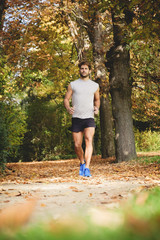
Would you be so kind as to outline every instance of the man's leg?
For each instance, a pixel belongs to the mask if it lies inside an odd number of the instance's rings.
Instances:
[[[86,168],[89,168],[90,163],[93,151],[93,137],[95,132],[95,128],[93,127],[88,127],[90,128],[85,128],[84,131],[85,145],[86,145],[85,152]]]
[[[84,153],[82,147],[83,136],[83,132],[72,132],[73,139],[74,141],[75,151],[77,155],[77,156],[82,164],[84,163]]]

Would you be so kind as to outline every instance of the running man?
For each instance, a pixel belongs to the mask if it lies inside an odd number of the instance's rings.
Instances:
[[[92,155],[93,151],[93,138],[95,131],[95,126],[94,115],[99,113],[100,102],[99,91],[99,84],[95,82],[91,80],[90,81],[91,67],[90,63],[83,61],[78,65],[79,67],[80,79],[73,81],[69,84],[68,89],[66,93],[64,101],[64,105],[68,112],[68,113],[72,115],[72,125],[71,129],[76,153],[80,161],[80,166],[79,175],[89,177],[91,177],[91,174],[89,168]],[[83,135],[85,140],[85,154],[83,151],[82,147]],[[70,100],[72,97],[72,106],[70,106]]]

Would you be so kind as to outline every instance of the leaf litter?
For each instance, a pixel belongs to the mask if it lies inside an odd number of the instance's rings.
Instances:
[[[31,162],[33,163],[8,163],[5,174],[0,177],[0,194],[1,198],[0,203],[6,207],[0,208],[0,228],[7,227],[12,228],[16,228],[23,225],[31,216],[38,201],[36,195],[41,192],[41,186],[44,186],[54,184],[59,186],[59,190],[65,184],[69,184],[64,193],[58,192],[50,194],[44,192],[38,197],[41,201],[39,205],[42,208],[46,209],[49,205],[44,199],[54,199],[51,204],[58,205],[62,209],[64,206],[60,199],[68,197],[72,205],[86,203],[84,199],[88,200],[87,204],[89,204],[93,201],[96,208],[91,215],[95,223],[95,212],[103,209],[100,215],[102,219],[111,215],[114,215],[106,213],[109,206],[115,203],[120,203],[128,198],[130,194],[139,194],[136,201],[137,205],[143,205],[148,197],[148,193],[144,192],[144,190],[160,185],[160,167],[158,163],[145,164],[134,161],[118,163],[114,164],[115,158],[101,159],[101,156],[94,156],[92,160],[91,167],[92,178],[85,178],[78,176],[79,168],[79,161],[74,159],[59,161]],[[17,190],[18,186],[32,186],[33,184],[37,184],[39,188],[26,190]],[[132,216],[128,216],[128,225],[134,225],[138,228],[137,220]],[[131,186],[127,189],[120,187],[119,183],[126,185],[129,181]],[[20,214],[17,218],[17,213],[22,206],[24,209],[23,214]],[[16,200],[14,201],[18,204],[11,204],[13,199],[21,199],[21,204]],[[73,198],[71,192],[77,194],[77,198]],[[111,188],[112,184],[117,182],[118,184]],[[103,184],[108,181],[108,186]],[[119,225],[119,217],[116,218]],[[61,216],[66,214],[62,212]],[[135,181],[138,185],[134,185]],[[94,193],[92,185],[95,189]],[[66,208],[68,203],[66,201]],[[144,222],[144,228],[146,226]]]

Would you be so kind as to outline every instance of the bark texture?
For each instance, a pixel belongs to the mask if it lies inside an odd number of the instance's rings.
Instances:
[[[0,5],[0,51],[2,51],[2,37],[1,33],[3,26],[3,18],[4,12],[6,5],[6,0],[1,0]]]
[[[101,150],[102,158],[111,157],[111,156],[115,156],[115,147],[113,133],[113,123],[111,109],[111,105],[107,96],[107,98],[104,98],[102,95],[101,100],[100,115],[101,133]]]
[[[126,44],[124,42],[124,37],[122,23],[121,21],[121,26],[117,19],[113,17],[113,27],[114,41],[114,45],[107,54],[107,66],[110,72],[110,89],[112,100],[112,108],[115,126],[115,135],[116,157],[116,162],[127,161],[136,158],[135,142],[134,137],[133,128],[133,124],[131,108],[131,97],[132,85],[130,79],[130,57],[129,52],[126,48]]]
[[[5,8],[6,0],[1,0],[0,5],[0,30],[1,30],[3,25],[3,21],[2,21]]]
[[[104,33],[101,20],[101,16],[100,12],[96,11],[93,17],[91,22],[92,26],[87,29],[88,34],[93,48],[93,57],[95,76],[95,81],[99,83],[101,90],[101,101],[100,114],[101,136],[101,148],[102,158],[110,157],[115,155],[115,147],[114,142],[112,114],[111,105],[109,99],[109,94],[107,81],[106,76],[106,71],[105,62],[104,55],[105,57],[104,42]]]

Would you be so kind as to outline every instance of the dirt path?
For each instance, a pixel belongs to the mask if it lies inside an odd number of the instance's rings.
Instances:
[[[137,190],[141,186],[145,185],[136,181],[105,181],[101,184],[95,184],[90,182],[87,184],[82,181],[78,183],[48,183],[50,184],[41,183],[27,184],[29,185],[20,184],[16,185],[11,183],[3,185],[1,191],[5,192],[1,196],[0,204],[1,208],[3,208],[17,203],[24,202],[28,198],[38,197],[38,201],[35,210],[32,217],[36,220],[43,219],[47,217],[51,217],[55,219],[67,214],[71,213],[76,214],[82,211],[88,211],[92,208],[97,207],[103,208],[105,207],[110,208],[118,206],[119,202],[123,199],[128,197],[133,190]]]
[[[87,215],[94,208],[104,209],[117,207],[134,192],[140,191],[142,189],[160,185],[160,168],[158,164],[150,164],[146,165],[142,164],[135,163],[137,162],[114,164],[112,159],[103,160],[99,158],[94,158],[91,169],[93,177],[91,178],[87,178],[79,177],[78,174],[79,165],[78,160],[71,160],[51,162],[35,163],[24,163],[8,164],[7,175],[3,178],[1,178],[0,191],[0,210],[15,204],[24,202],[28,199],[33,198],[37,198],[36,206],[32,215],[31,222],[43,221],[49,218],[56,219],[71,213],[75,214],[79,213]]]

